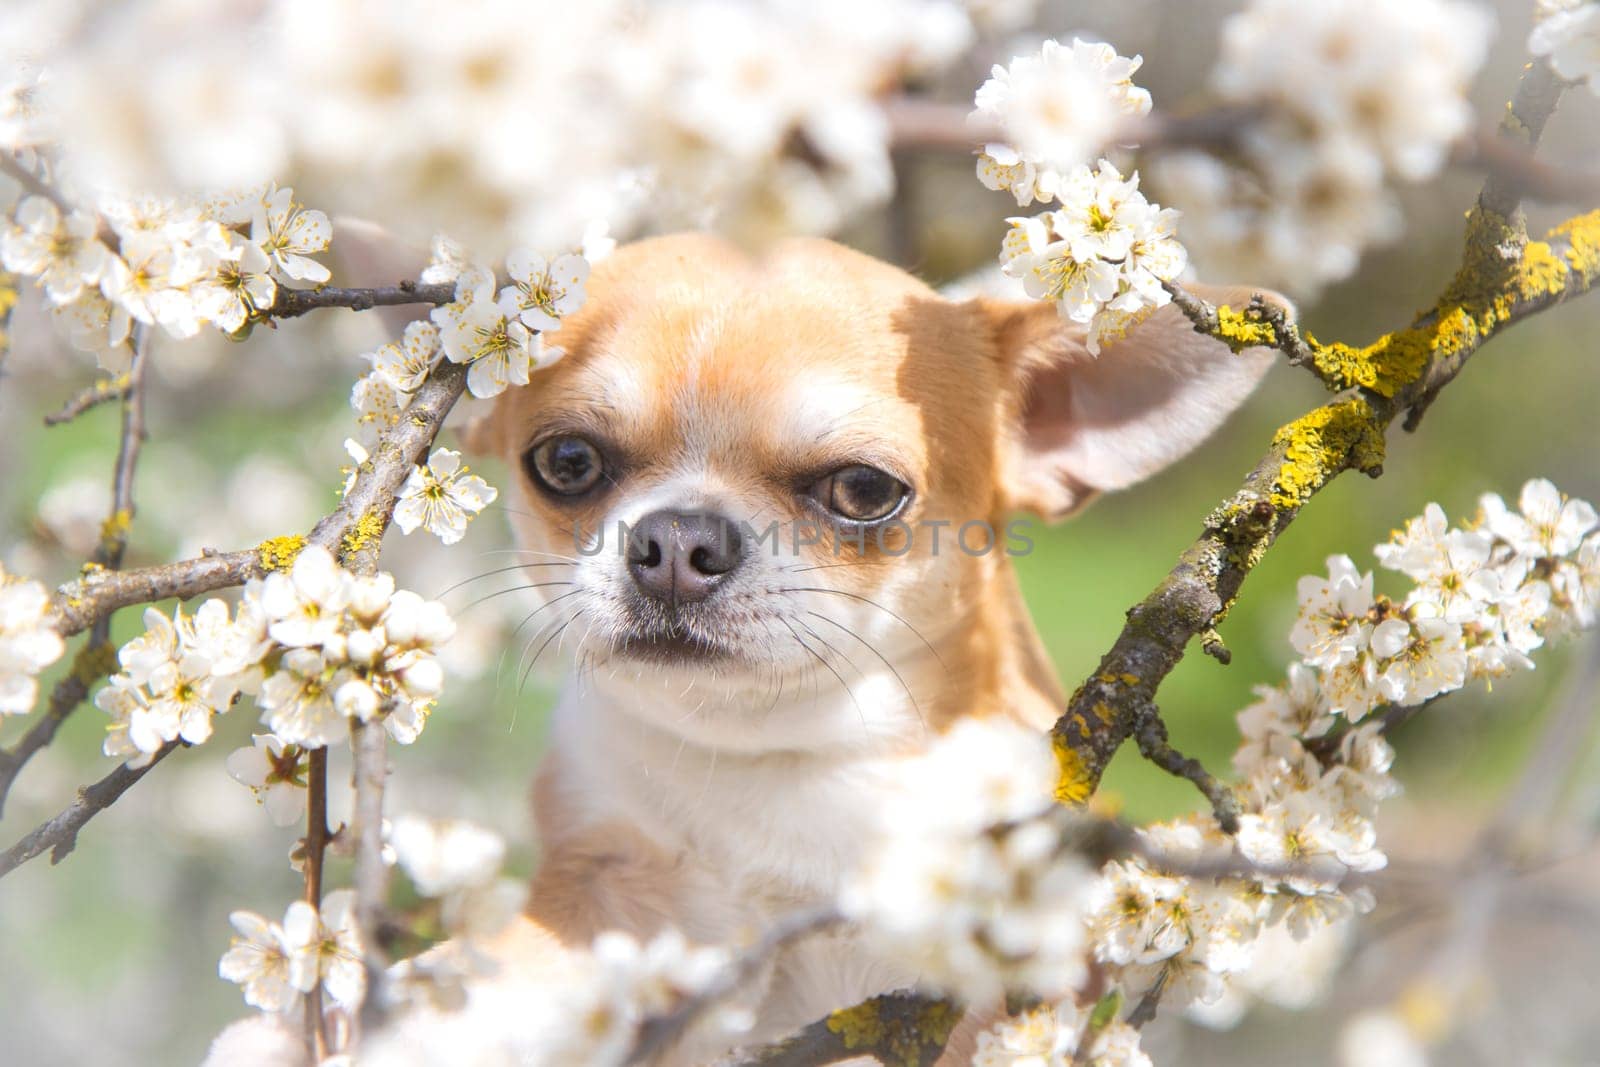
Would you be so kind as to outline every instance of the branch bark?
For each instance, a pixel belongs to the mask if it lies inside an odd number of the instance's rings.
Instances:
[[[264,314],[270,318],[293,318],[321,308],[340,308],[359,311],[388,306],[415,304],[443,305],[454,299],[454,283],[429,284],[404,281],[394,286],[369,288],[352,288],[325,286],[314,289],[298,290],[279,285],[274,303]]]
[[[940,1057],[961,1014],[961,1009],[951,1001],[906,993],[891,993],[835,1013],[812,1024],[786,1040],[753,1052],[735,1067],[809,1067],[868,1055],[895,1067],[927,1067]]]
[[[48,850],[51,854],[51,864],[57,864],[74,850],[79,832],[89,820],[112,804],[181,744],[177,742],[171,742],[154,753],[150,762],[139,769],[121,765],[94,784],[80,789],[76,800],[63,811],[31,832],[0,856],[0,878],[6,875],[19,866]]]
[[[124,400],[119,450],[114,469],[111,511],[102,528],[101,541],[85,571],[86,576],[116,572],[122,564],[130,525],[135,514],[134,479],[145,433],[144,401],[150,329],[140,324],[132,338],[133,349]],[[74,659],[70,673],[53,687],[46,712],[11,749],[0,751],[0,814],[16,776],[36,752],[50,744],[63,721],[83,702],[95,681],[109,673],[116,661],[111,657],[109,616],[95,618],[90,636]]]
[[[322,904],[324,859],[330,835],[327,823],[327,751],[325,747],[311,750],[308,763],[306,832],[303,842],[304,900],[320,914]],[[306,995],[304,1003],[304,1025],[306,1045],[314,1051],[316,1062],[320,1063],[328,1055],[328,1032],[323,1007],[322,987],[319,979]]]

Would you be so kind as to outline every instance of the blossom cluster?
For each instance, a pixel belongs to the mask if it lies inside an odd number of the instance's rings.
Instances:
[[[1392,183],[1428,180],[1443,168],[1451,145],[1471,128],[1472,115],[1466,93],[1487,52],[1494,23],[1489,11],[1465,0],[1418,0],[1401,4],[1378,0],[1343,0],[1306,4],[1291,0],[1254,0],[1224,24],[1221,50],[1212,79],[1220,98],[1244,115],[1236,152],[1226,159],[1203,151],[1180,152],[1160,159],[1150,175],[1186,213],[1190,245],[1205,249],[1209,268],[1308,295],[1353,273],[1364,249],[1396,237],[1401,225]]]
[[[1379,704],[1411,706],[1462,686],[1470,678],[1492,678],[1533,666],[1528,656],[1550,636],[1593,624],[1600,597],[1600,519],[1587,502],[1565,499],[1549,481],[1535,480],[1524,485],[1515,511],[1494,493],[1483,496],[1476,522],[1452,529],[1443,510],[1432,504],[1376,553],[1381,566],[1409,576],[1415,584],[1401,603],[1373,593],[1372,574],[1361,575],[1347,557],[1330,558],[1328,578],[1303,578],[1300,588],[1301,613],[1290,637],[1305,663],[1318,669],[1328,713],[1357,723]]]
[[[1049,999],[1073,990],[1084,976],[1083,916],[1092,870],[1078,853],[1062,843],[1068,812],[1054,807],[1055,760],[1037,732],[1016,724],[971,720],[955,726],[913,770],[904,801],[884,822],[894,830],[876,846],[841,895],[841,910],[863,926],[868,942],[934,987],[954,992],[970,1003],[991,1003],[1010,991],[1026,991]]]
[[[64,653],[64,641],[48,623],[50,600],[48,592],[41,583],[10,575],[0,566],[0,716],[30,713],[36,701],[38,688],[37,675]]]
[[[328,894],[317,907],[303,900],[290,903],[281,924],[249,911],[235,911],[228,917],[237,934],[218,966],[220,976],[241,986],[247,1003],[265,1012],[283,1012],[298,1004],[298,997],[320,986],[334,1005],[350,1012],[359,1007],[366,992],[365,958],[355,918],[353,890],[340,890]]]
[[[1528,48],[1533,55],[1546,57],[1557,74],[1571,81],[1586,81],[1593,93],[1600,96],[1600,4],[1590,0],[1539,0],[1537,7],[1537,21],[1529,36]]]
[[[1149,92],[1132,84],[1132,78],[1142,64],[1142,57],[1122,57],[1108,44],[1087,42],[1075,37],[1069,46],[1053,40],[1044,42],[1038,55],[1016,57],[1006,66],[996,65],[976,94],[972,121],[995,124],[1005,139],[986,143],[978,157],[978,177],[988,189],[1011,191],[1019,207],[1059,198],[1067,175],[1097,157],[1117,136],[1120,123],[1148,114],[1153,103]]]
[[[49,0],[19,0],[0,27],[0,39],[25,43],[36,61],[18,80],[38,120],[0,124],[8,148],[52,134],[71,147],[63,167],[138,189],[233,187],[291,173],[333,209],[403,225],[419,218],[493,255],[508,238],[543,247],[573,247],[588,220],[607,217],[618,230],[715,224],[752,236],[834,229],[853,209],[885,199],[892,186],[887,126],[876,100],[885,87],[950,62],[974,39],[974,21],[1012,23],[1034,0],[972,0],[973,16],[956,0],[881,0],[877,3],[706,0],[660,5],[598,0],[581,4],[486,0],[467,18],[444,0],[416,0],[401,17],[377,0],[330,4],[315,0],[198,6],[178,0],[145,0],[64,19]]]
[[[64,208],[42,194],[22,197],[0,234],[0,266],[36,281],[50,307],[65,324],[75,346],[97,355],[108,370],[126,369],[126,341],[133,323],[160,327],[176,338],[193,337],[206,323],[232,335],[275,304],[279,285],[319,284],[330,279],[329,269],[310,256],[329,247],[331,226],[325,214],[296,204],[291,189],[268,185],[242,192],[178,199],[100,194],[96,210]]]
[[[1053,1005],[1037,1007],[1000,1022],[979,1036],[971,1067],[1069,1067],[1080,1062],[1097,1067],[1150,1067],[1151,1060],[1140,1047],[1138,1031],[1121,1020],[1113,1018],[1101,1023],[1093,1019],[1090,1011],[1066,999]],[[1087,1059],[1079,1060],[1080,1049]]]
[[[1302,660],[1290,666],[1283,685],[1258,689],[1259,699],[1238,715],[1242,743],[1234,758],[1240,828],[1231,841],[1208,814],[1143,829],[1148,847],[1142,855],[1106,865],[1089,921],[1093,952],[1114,980],[1133,998],[1159,988],[1162,998],[1201,1017],[1226,1021],[1237,1016],[1239,993],[1261,987],[1251,974],[1262,965],[1261,950],[1281,929],[1297,942],[1320,938],[1372,904],[1370,893],[1347,878],[1385,866],[1373,821],[1379,803],[1399,791],[1389,772],[1394,756],[1374,708],[1414,706],[1468,682],[1533,666],[1528,654],[1550,636],[1593,625],[1600,602],[1600,521],[1588,503],[1563,498],[1547,480],[1525,485],[1516,511],[1487,494],[1474,522],[1452,529],[1436,504],[1375,550],[1380,563],[1415,582],[1399,603],[1374,594],[1372,581],[1343,556],[1330,559],[1330,575],[1301,581],[1301,614],[1290,637]],[[1248,870],[1225,877],[1197,876],[1197,869],[1242,862]]]
[[[1005,274],[1021,279],[1029,296],[1053,302],[1064,319],[1086,326],[1089,352],[1097,354],[1102,340],[1115,340],[1143,315],[1171,301],[1163,282],[1175,281],[1187,267],[1187,253],[1176,237],[1177,212],[1150,203],[1141,191],[1138,173],[1126,177],[1104,158],[1093,169],[1088,165],[1114,138],[1121,123],[1150,111],[1151,95],[1131,82],[1142,60],[1119,56],[1111,46],[1074,39],[1069,47],[1055,41],[1045,42],[1039,55],[1018,57],[1008,66],[998,66],[976,94],[972,120],[997,125],[1008,140],[986,143],[978,159],[978,177],[987,188],[1010,191],[1020,206],[1058,201],[1060,206],[1032,217],[1013,217],[999,257]]]
[[[1175,236],[1177,212],[1149,203],[1138,189],[1137,175],[1125,179],[1109,161],[1101,160],[1095,171],[1081,165],[1064,176],[1057,187],[1062,206],[1033,217],[1012,219],[1000,256],[1005,273],[1021,279],[1029,296],[1054,302],[1062,318],[1088,327],[1087,344],[1090,354],[1098,354],[1102,342],[1118,339],[1143,315],[1171,301],[1163,282],[1175,281],[1187,266],[1187,253]]]
[[[235,752],[230,768],[265,800],[297,783],[300,750],[326,746],[345,734],[349,722],[379,719],[398,742],[409,743],[419,735],[444,679],[435,652],[454,632],[444,606],[395,587],[391,575],[356,576],[341,568],[324,548],[309,546],[300,552],[291,570],[250,581],[234,614],[221,599],[208,600],[191,617],[179,606],[170,619],[153,607],[145,613],[146,632],[124,645],[117,655],[122,668],[96,696],[96,704],[111,716],[104,752],[136,766],[148,763],[163,746],[177,740],[196,745],[210,738],[214,716],[227,711],[240,693],[252,694],[274,739],[258,741],[254,751],[260,766]],[[287,804],[272,799],[275,816]]]
[[[392,968],[390,982],[406,1005],[390,1026],[362,1046],[362,1062],[385,1067],[419,1067],[440,1062],[523,1064],[527,1067],[623,1067],[639,1039],[641,1023],[677,1010],[685,1001],[707,995],[726,979],[731,959],[727,949],[693,946],[676,930],[667,930],[644,942],[614,930],[598,936],[588,952],[567,957],[537,979],[505,974],[490,982],[466,982],[455,999],[441,1000],[439,949]],[[748,1015],[734,1009],[713,1007],[691,1033],[733,1038],[749,1026]],[[429,997],[419,996],[415,985],[420,974],[427,980]]]

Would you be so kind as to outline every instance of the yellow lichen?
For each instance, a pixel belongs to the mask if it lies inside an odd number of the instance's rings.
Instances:
[[[838,1035],[847,1049],[875,1048],[883,1041],[884,1025],[879,1013],[877,1002],[870,1000],[849,1008],[837,1010],[827,1017],[827,1026],[830,1031]]]
[[[1380,467],[1384,457],[1384,436],[1365,400],[1357,397],[1339,403],[1326,405],[1281,428],[1273,443],[1284,447],[1284,459],[1276,475],[1272,503],[1279,508],[1296,508],[1347,465],[1371,473]]]
[[[73,660],[71,667],[71,675],[86,687],[91,686],[117,669],[118,661],[115,648],[110,644],[90,642],[82,647]]]
[[[1218,336],[1235,351],[1249,347],[1274,346],[1277,342],[1276,332],[1270,324],[1252,316],[1247,312],[1234,311],[1230,306],[1224,305],[1218,308]]]
[[[101,528],[101,545],[103,550],[109,553],[115,550],[117,545],[125,541],[133,516],[130,510],[123,508],[116,511],[103,521]]]
[[[1567,265],[1578,277],[1575,281],[1584,289],[1591,287],[1600,277],[1600,209],[1572,219],[1551,231],[1550,237],[1563,239],[1569,246],[1564,258]]]
[[[343,554],[347,557],[360,552],[375,541],[381,539],[386,525],[381,514],[375,510],[364,513],[344,535],[341,542]]]
[[[288,570],[307,543],[307,539],[299,534],[268,539],[257,546],[258,559],[262,568],[269,571],[279,571]]]
[[[925,1052],[944,1047],[960,1017],[960,1011],[945,1001],[935,1001],[917,1009],[915,1015],[893,1010],[886,1014],[879,1000],[870,1000],[852,1007],[833,1012],[826,1020],[827,1029],[838,1036],[847,1050],[870,1052],[879,1062],[892,1067],[915,1067],[923,1061]]]
[[[1058,765],[1058,776],[1053,798],[1059,803],[1069,805],[1080,805],[1086,802],[1093,793],[1097,782],[1080,753],[1059,735],[1052,735],[1052,745]]]
[[[0,271],[0,356],[4,356],[9,348],[9,337],[8,330],[11,313],[19,299],[18,277],[8,272]]]
[[[1383,336],[1365,347],[1311,342],[1316,367],[1331,388],[1362,387],[1390,399],[1417,380],[1433,358],[1448,358],[1468,353],[1512,319],[1520,306],[1564,292],[1570,285],[1586,289],[1600,274],[1600,211],[1574,219],[1551,232],[1550,239],[1563,238],[1569,246],[1564,256],[1558,256],[1548,241],[1528,241],[1520,223],[1479,207],[1469,214],[1462,266],[1437,305],[1418,317],[1415,326]]]

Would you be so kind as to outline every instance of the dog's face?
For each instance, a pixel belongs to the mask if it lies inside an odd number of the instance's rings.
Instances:
[[[596,270],[588,302],[549,339],[569,353],[530,386],[505,393],[477,441],[505,457],[518,475],[511,513],[543,604],[530,621],[532,656],[555,642],[577,650],[583,668],[700,685],[710,710],[685,723],[678,708],[661,707],[662,724],[687,733],[738,734],[715,710],[724,703],[735,718],[804,690],[842,685],[859,709],[870,697],[855,682],[912,688],[918,665],[976,621],[1008,552],[1023,548],[1026,534],[1007,525],[1019,507],[1055,518],[1101,489],[1127,485],[1186,451],[1247,394],[1267,361],[1228,354],[1162,315],[1139,328],[1172,344],[1147,350],[1130,339],[1092,361],[1048,306],[948,302],[902,271],[824,241],[791,243],[759,263],[708,237],[671,237],[625,247]],[[805,723],[762,721],[761,737],[733,743],[779,746]]]

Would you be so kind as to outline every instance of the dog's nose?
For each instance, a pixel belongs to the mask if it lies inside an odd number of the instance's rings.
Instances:
[[[627,551],[628,568],[635,583],[646,595],[673,605],[706,599],[723,578],[737,568],[743,557],[743,544],[735,523],[718,514],[659,511],[649,514],[630,530]]]

